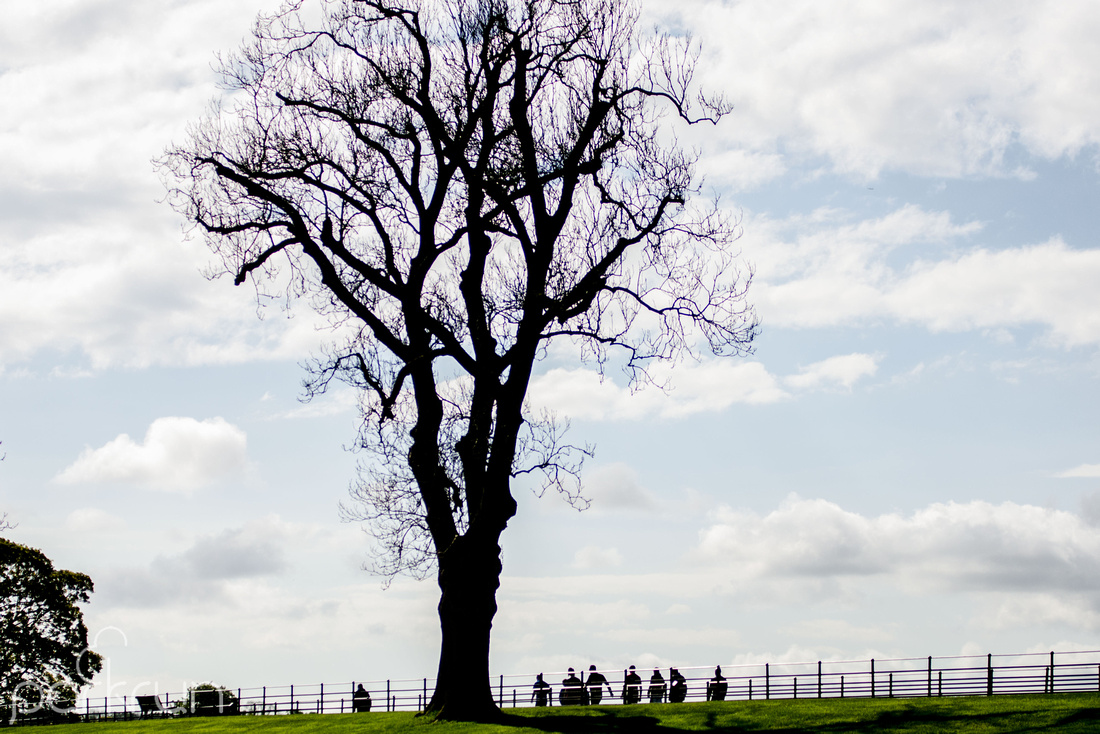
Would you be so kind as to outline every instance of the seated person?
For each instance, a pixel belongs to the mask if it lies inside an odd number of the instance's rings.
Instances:
[[[364,712],[369,712],[372,704],[370,694],[364,688],[362,684],[359,684],[352,698],[352,704],[353,712],[357,713]]]
[[[708,682],[706,692],[706,700],[711,701],[724,701],[729,687],[725,677],[722,674],[720,666],[716,666],[714,677]]]

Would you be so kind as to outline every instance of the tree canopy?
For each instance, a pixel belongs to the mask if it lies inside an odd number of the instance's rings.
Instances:
[[[101,657],[89,649],[87,631],[79,604],[88,602],[93,586],[91,579],[83,574],[54,568],[51,560],[38,550],[0,538],[0,693],[5,714],[11,718],[24,709],[35,711],[47,709],[59,714],[71,706],[77,690],[90,682],[93,675],[101,669]]]
[[[580,357],[601,363],[619,353],[631,377],[644,379],[646,364],[707,350],[720,355],[744,354],[756,333],[756,319],[745,298],[751,272],[736,267],[736,226],[713,201],[699,206],[693,154],[680,148],[669,125],[715,122],[730,110],[726,102],[699,94],[691,85],[697,51],[687,38],[636,33],[637,7],[622,0],[337,0],[323,3],[319,25],[295,2],[256,23],[251,41],[222,62],[226,96],[163,160],[172,204],[198,227],[237,285],[251,279],[261,296],[304,300],[331,319],[335,339],[311,364],[310,395],[338,378],[360,389],[363,421],[358,445],[367,452],[347,513],[371,523],[381,572],[438,575],[442,645],[437,687],[429,707],[444,716],[480,719],[496,711],[488,681],[489,637],[501,567],[499,537],[517,510],[510,483],[521,473],[542,472],[545,487],[579,498],[579,470],[586,451],[564,442],[565,423],[529,409],[527,399],[535,364],[554,340],[572,341]]]

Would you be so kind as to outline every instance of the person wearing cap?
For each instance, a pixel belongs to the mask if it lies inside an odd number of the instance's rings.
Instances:
[[[585,685],[589,704],[594,705],[599,705],[602,699],[602,689],[606,685],[610,698],[614,696],[613,692],[605,676],[598,672],[595,665],[593,663],[589,668],[589,672]]]
[[[640,700],[642,681],[640,677],[637,673],[634,665],[630,665],[627,673],[624,678],[624,682],[622,692],[622,699],[624,704],[637,704]]]
[[[707,683],[706,700],[711,701],[721,701],[725,700],[728,688],[728,683],[722,673],[720,665],[716,667],[714,677]]]
[[[574,670],[571,666],[568,670],[568,676],[562,682],[562,688],[559,693],[559,701],[562,706],[572,705],[582,705],[584,689],[582,682],[575,674]]]

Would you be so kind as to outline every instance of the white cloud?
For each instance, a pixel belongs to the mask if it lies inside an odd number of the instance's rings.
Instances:
[[[937,503],[909,515],[889,514],[871,517],[851,512],[825,500],[805,500],[793,496],[768,515],[726,508],[718,511],[714,524],[702,531],[695,557],[723,568],[738,577],[779,580],[801,579],[813,584],[885,577],[912,594],[933,590],[1042,592],[1055,590],[1100,592],[1100,535],[1081,517],[1072,513],[1007,502],[996,505],[984,501]]]
[[[240,527],[226,529],[216,534],[199,536],[181,553],[156,556],[147,566],[113,570],[105,573],[99,587],[106,604],[127,607],[157,607],[179,603],[232,603],[235,589],[252,584],[255,580],[282,574],[288,568],[287,547],[294,542],[301,544],[303,537],[313,534],[308,526],[284,522],[278,516],[272,515],[251,521]]]
[[[1010,593],[991,595],[987,602],[990,610],[984,617],[988,625],[995,629],[1009,629],[1032,625],[1053,626],[1070,626],[1077,629],[1100,630],[1100,606],[1095,598],[1073,593],[1060,592],[1055,594],[1051,593],[1024,594]],[[1090,649],[1082,645],[1075,647],[1066,647],[1057,649]]]
[[[880,642],[887,642],[896,639],[896,632],[881,626],[858,626],[841,619],[806,619],[797,622],[782,629],[783,633],[792,637],[812,640],[816,642],[826,641],[849,640],[867,643]]]
[[[1093,40],[1100,31],[1100,12],[1090,3],[996,1],[902,0],[887,7],[872,0],[843,0],[831,3],[796,0],[779,5],[761,0],[727,3],[711,0],[647,5],[647,10],[693,32],[705,51],[698,75],[706,86],[725,90],[735,107],[735,122],[704,132],[709,149],[745,148],[753,156],[783,151],[786,158],[823,159],[829,168],[870,178],[886,168],[933,176],[1024,175],[1007,156],[1015,145],[1048,159],[1072,154],[1100,141],[1100,53]]]
[[[606,568],[622,565],[622,555],[617,548],[605,548],[593,545],[587,545],[577,551],[574,555],[573,567],[581,569]]]
[[[1081,465],[1053,475],[1059,478],[1100,478],[1100,464],[1081,464]]]
[[[683,364],[670,371],[663,366],[656,368],[653,375],[658,382],[667,377],[671,382],[667,389],[649,385],[634,392],[618,385],[608,377],[602,377],[594,370],[583,368],[568,369],[557,368],[535,378],[530,389],[530,401],[537,408],[547,408],[583,420],[636,420],[646,417],[677,418],[700,412],[719,411],[735,403],[756,404],[774,402],[787,397],[775,377],[769,374],[762,364],[754,362],[742,362],[731,360],[713,360],[699,364]]]
[[[545,408],[577,419],[599,421],[637,420],[654,417],[674,420],[701,413],[722,411],[735,404],[760,405],[778,402],[792,397],[783,386],[802,391],[836,389],[850,389],[861,379],[875,374],[881,356],[858,353],[831,357],[802,368],[799,374],[781,377],[772,374],[760,362],[745,362],[730,358],[706,360],[696,363],[654,365],[649,371],[654,384],[647,384],[634,391],[618,385],[609,377],[587,368],[555,368],[533,379],[530,391],[531,404],[538,409]]]
[[[237,46],[260,8],[278,3],[210,0],[123,2],[116,0],[71,0],[61,4],[28,3],[5,9],[6,21],[0,29],[0,94],[7,102],[0,110],[0,221],[0,363],[18,363],[44,352],[76,354],[93,367],[227,363],[256,359],[301,358],[319,343],[313,316],[257,322],[255,303],[249,288],[233,289],[226,281],[207,283],[198,272],[212,258],[200,243],[181,243],[180,220],[162,203],[163,189],[150,162],[202,113],[217,87],[211,64],[215,52]]]
[[[862,378],[876,374],[880,357],[861,353],[854,353],[847,355],[839,355],[810,365],[800,370],[799,374],[784,378],[784,383],[796,389],[813,389],[825,386],[832,386],[849,389]]]
[[[918,262],[911,266],[899,283],[885,294],[885,306],[901,320],[920,323],[935,331],[957,331],[1038,324],[1048,327],[1055,341],[1069,346],[1100,343],[1100,290],[1095,286],[1100,280],[1100,250],[1077,250],[1069,248],[1058,237],[1042,244],[994,251],[979,249],[958,257],[936,262]]]
[[[135,484],[166,491],[190,491],[225,478],[239,477],[247,467],[245,432],[219,417],[202,421],[184,417],[164,417],[156,420],[151,424],[142,443],[137,443],[126,434],[122,434],[98,449],[86,448],[75,462],[58,475],[56,481],[66,484],[112,482]]]
[[[592,510],[654,510],[658,504],[650,491],[643,487],[636,471],[624,463],[614,463],[597,467],[586,472],[583,478],[583,494],[592,501]]]
[[[799,328],[818,328],[890,321],[917,324],[934,331],[982,331],[1001,342],[1010,337],[1009,329],[1032,325],[1046,326],[1052,341],[1067,346],[1100,343],[1100,260],[1100,249],[1072,249],[1057,237],[1041,244],[999,249],[961,249],[967,238],[979,229],[978,223],[955,224],[946,212],[930,212],[909,204],[879,218],[851,223],[844,212],[826,209],[781,221],[758,217],[746,226],[745,253],[758,267],[753,296],[765,324]],[[901,267],[890,262],[895,252],[916,246],[941,248],[945,252],[940,258],[905,259],[909,264]]]
[[[126,524],[122,519],[98,508],[80,508],[69,513],[63,523],[66,530],[75,533],[99,534],[116,533],[124,529]]]

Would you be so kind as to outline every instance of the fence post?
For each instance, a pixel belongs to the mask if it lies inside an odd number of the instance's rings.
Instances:
[[[503,695],[503,674],[501,674],[499,681],[499,691],[498,698],[499,700],[498,707],[503,708],[504,704]]]
[[[930,697],[932,696],[932,656],[928,656],[927,689],[927,696]]]
[[[797,699],[798,688],[797,687],[797,677],[793,677],[793,699]]]
[[[752,687],[752,680],[750,676],[749,682],[748,693],[748,697],[751,702],[752,699],[753,692]]]
[[[844,675],[841,675],[840,682],[840,697],[844,699],[844,689],[845,679]]]
[[[938,681],[937,696],[942,698],[942,670],[938,672]]]
[[[889,672],[889,680],[888,697],[893,699],[893,672]]]
[[[324,714],[324,685],[322,682],[320,685],[320,704],[319,702],[320,709],[319,713]]]
[[[870,677],[871,697],[874,698],[876,697],[875,684],[875,660],[871,657],[870,664]]]
[[[294,686],[292,683],[290,686],[290,705],[289,712],[292,713],[296,708],[294,697]]]
[[[424,709],[426,710],[428,700],[426,692],[426,676],[423,680],[423,695]]]
[[[993,696],[993,680],[994,674],[992,664],[992,656],[990,652],[987,656],[987,696]]]
[[[770,700],[770,664],[766,663],[765,667],[766,697],[765,695],[766,700]]]
[[[391,711],[390,706],[390,699],[391,695],[390,690],[390,681],[391,680],[387,679],[386,686],[386,693],[387,711]]]
[[[261,715],[266,714],[266,686],[263,686],[262,693],[262,708]],[[354,683],[353,686],[354,688]]]
[[[817,697],[820,698],[822,697],[822,662],[818,660],[817,673]]]
[[[1054,651],[1050,651],[1050,692],[1052,695],[1055,691],[1055,674]]]

